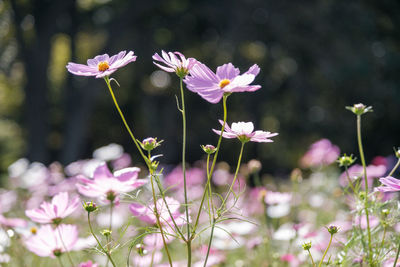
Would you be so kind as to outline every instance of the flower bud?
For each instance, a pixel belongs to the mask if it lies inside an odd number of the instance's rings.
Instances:
[[[306,242],[302,244],[303,249],[308,251],[309,250],[311,249],[312,245],[311,240],[310,242]]]
[[[260,171],[262,167],[262,165],[260,161],[255,159],[253,159],[249,161],[247,165],[248,165],[248,170],[249,168],[250,173],[256,173]]]
[[[201,145],[201,147],[205,153],[210,154],[212,154],[216,152],[217,148],[215,148],[215,146],[207,144],[208,145]]]
[[[91,201],[92,202],[84,202],[83,205],[84,209],[88,212],[90,213],[91,212],[97,211],[98,209],[97,205]]]
[[[158,142],[157,143],[157,138],[148,137],[141,142],[139,141],[140,144],[143,149],[147,151],[150,151],[154,149],[159,146],[164,141],[162,140]]]
[[[387,219],[387,217],[390,213],[391,212],[387,209],[383,209],[381,212],[381,213],[385,219],[386,217]]]
[[[368,112],[372,112],[372,106],[370,106],[368,107],[361,103],[357,104],[355,104],[351,107],[352,106],[348,106],[345,108],[351,111],[358,116],[362,115]]]
[[[108,229],[105,229],[101,231],[101,234],[107,237],[109,237],[111,235],[112,231]]]
[[[302,173],[300,169],[299,168],[295,168],[295,170],[294,168],[290,175],[290,178],[292,182],[298,182],[298,183],[302,182],[303,178],[302,177]]]
[[[339,167],[348,167],[350,166],[355,162],[356,158],[353,158],[353,155],[347,156],[345,153],[344,155],[338,158],[337,162],[339,163]]]
[[[336,234],[339,230],[340,229],[336,226],[332,225],[327,228],[328,232],[332,235]]]
[[[397,148],[397,151],[394,147],[394,152],[396,157],[399,158],[400,158],[400,148]]]

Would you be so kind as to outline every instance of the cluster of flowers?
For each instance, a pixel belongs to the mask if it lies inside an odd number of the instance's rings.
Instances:
[[[387,192],[400,191],[400,181],[392,177],[400,163],[400,151],[395,152],[398,161],[389,173],[390,159],[376,158],[371,165],[366,165],[361,142],[361,116],[372,109],[359,103],[349,108],[357,117],[357,129],[361,165],[353,165],[356,160],[353,156],[339,155],[339,148],[326,139],[315,142],[300,160],[301,169],[293,170],[289,185],[282,184],[283,191],[266,176],[260,176],[261,163],[255,160],[241,165],[244,146],[249,142],[269,143],[277,133],[255,130],[252,122],[237,122],[227,125],[227,99],[233,92],[254,92],[262,87],[252,84],[260,70],[256,64],[243,74],[230,63],[218,67],[215,73],[204,64],[192,58],[187,58],[179,52],[154,54],[154,64],[168,72],[176,73],[181,82],[181,105],[183,136],[182,165],[172,168],[162,165],[152,153],[163,142],[149,136],[142,141],[136,139],[119,106],[112,89],[110,75],[120,68],[137,59],[134,53],[123,51],[111,57],[106,54],[88,60],[86,65],[69,63],[66,68],[73,74],[104,79],[122,121],[144,161],[144,167],[131,167],[131,159],[120,146],[113,144],[94,151],[92,159],[74,162],[63,168],[58,163],[47,167],[21,159],[9,167],[10,185],[15,190],[0,192],[0,262],[21,261],[23,266],[43,266],[47,264],[36,257],[29,259],[17,257],[21,242],[28,250],[41,257],[57,258],[60,265],[87,267],[104,265],[121,266],[193,266],[214,266],[219,264],[227,266],[266,266],[287,264],[291,266],[331,264],[346,266],[358,263],[373,266],[397,266],[399,251],[389,240],[398,241],[399,220],[400,216],[394,195]],[[224,114],[220,130],[212,129],[219,137],[217,145],[201,145],[207,157],[205,161],[200,161],[189,167],[185,162],[186,144],[186,113],[184,103],[183,82],[189,90],[211,103],[219,103],[222,98]],[[235,171],[231,173],[225,163],[216,163],[222,138],[240,140],[241,147]],[[332,165],[336,160],[346,170],[340,175]],[[29,221],[12,211],[22,208]],[[187,258],[183,259],[179,246],[186,246]],[[79,233],[91,232],[91,236],[79,239]],[[96,213],[96,224],[90,218]],[[380,178],[381,186],[377,186],[376,178]],[[250,181],[256,184],[249,189]],[[328,251],[336,251],[328,257]]]

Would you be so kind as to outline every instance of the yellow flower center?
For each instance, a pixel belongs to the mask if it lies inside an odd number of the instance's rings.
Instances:
[[[31,227],[30,230],[31,233],[35,235],[37,232],[37,228],[35,227]]]
[[[222,90],[225,86],[226,86],[230,84],[230,80],[228,79],[224,79],[220,81],[219,85]]]
[[[109,67],[108,62],[102,61],[103,62],[99,62],[98,65],[98,70],[102,72],[107,71],[105,70],[109,69]]]

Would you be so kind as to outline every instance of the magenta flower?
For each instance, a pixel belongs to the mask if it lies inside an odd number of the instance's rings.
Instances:
[[[112,174],[105,163],[101,163],[95,170],[93,175],[93,179],[89,179],[82,175],[78,175],[77,178],[80,183],[76,184],[78,191],[82,194],[89,197],[98,197],[111,202],[116,201],[120,193],[125,193],[130,192],[143,185],[147,183],[147,181],[142,179],[137,179],[140,169],[136,167],[122,169],[117,171]]]
[[[240,141],[245,142],[251,141],[256,142],[274,142],[270,138],[278,135],[278,133],[274,133],[258,130],[254,132],[254,126],[252,122],[238,122],[236,123],[232,123],[231,128],[227,125],[225,125],[225,129],[222,135],[225,138],[231,139],[234,138],[238,138]],[[221,131],[213,129],[214,132],[219,135],[221,134]],[[223,125],[223,120],[218,121]]]
[[[197,62],[197,60],[193,58],[190,58],[186,59],[184,55],[179,52],[170,52],[166,53],[166,52],[162,50],[162,57],[157,53],[154,54],[152,58],[154,60],[164,64],[165,65],[162,65],[158,63],[153,61],[154,64],[163,70],[167,72],[175,72],[178,76],[182,78],[186,76],[192,68]]]
[[[25,241],[26,248],[32,252],[41,257],[47,257],[56,258],[54,257],[59,256],[64,252],[72,250],[74,246],[78,239],[78,231],[76,225],[69,225],[61,224],[54,230],[51,225],[45,225],[40,228],[37,232]]]
[[[300,160],[300,165],[305,168],[323,166],[328,165],[336,161],[340,153],[340,148],[334,145],[327,139],[322,139],[310,145],[309,149]]]
[[[254,92],[262,87],[259,85],[250,85],[254,80],[261,69],[255,64],[250,67],[248,71],[241,75],[239,69],[234,67],[234,65],[230,63],[222,65],[217,68],[216,74],[210,70],[207,66],[201,63],[196,63],[190,71],[190,75],[186,76],[184,81],[186,84],[188,89],[196,93],[209,102],[217,104],[225,93],[240,92]]]
[[[156,216],[154,214],[154,203],[147,206],[137,203],[132,203],[129,208],[133,215],[138,217],[140,220],[150,224],[157,224]],[[180,204],[177,200],[169,197],[165,198],[171,213],[177,225],[182,225],[185,223],[183,218],[183,214],[179,212]],[[159,213],[160,217],[160,222],[163,224],[172,225],[172,220],[169,215],[167,208],[164,203],[163,199],[157,199],[157,209]]]
[[[89,260],[90,261],[80,263],[79,266],[80,267],[98,267],[98,264],[94,263],[93,262]]]
[[[122,51],[117,54],[111,57],[107,54],[99,55],[92,59],[87,59],[87,65],[80,64],[69,62],[67,66],[68,71],[73,74],[83,76],[94,76],[97,78],[102,78],[110,75],[120,68],[136,60],[136,56],[134,56],[134,51],[129,51],[126,55],[126,51]]]
[[[69,215],[76,210],[79,204],[79,197],[75,197],[71,201],[67,192],[61,192],[54,196],[51,203],[47,202],[43,202],[38,209],[25,210],[25,214],[32,220],[39,223],[51,223],[60,224],[61,220]]]
[[[400,180],[390,176],[386,176],[388,177],[380,178],[379,180],[382,184],[382,186],[375,188],[379,191],[382,192],[393,192],[400,191]]]

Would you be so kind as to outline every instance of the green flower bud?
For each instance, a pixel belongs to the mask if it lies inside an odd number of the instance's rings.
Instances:
[[[310,242],[306,242],[302,244],[303,249],[308,251],[309,250],[311,249],[312,245],[311,240]]]
[[[355,161],[356,160],[355,156],[353,159],[353,155],[347,156],[345,153],[344,155],[338,158],[337,162],[339,163],[339,167],[348,167],[352,165]]]
[[[351,111],[355,114],[359,116],[364,114],[368,112],[372,112],[372,106],[370,106],[368,107],[361,103],[357,104],[355,104],[351,107],[352,106],[348,106],[345,108]]]
[[[216,152],[217,148],[214,147],[216,146],[211,145],[207,144],[209,145],[201,145],[201,147],[205,153],[210,154],[212,154]]]
[[[91,212],[97,211],[98,209],[98,208],[95,203],[94,204],[91,200],[91,202],[85,202],[84,201],[83,206],[86,211],[90,213]]]
[[[336,226],[332,225],[327,228],[328,232],[332,235],[336,234],[339,230],[340,229]]]

